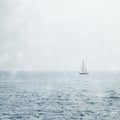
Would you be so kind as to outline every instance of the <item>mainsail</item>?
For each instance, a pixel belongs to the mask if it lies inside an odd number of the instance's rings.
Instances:
[[[82,64],[82,66],[80,74],[88,74],[84,61],[83,59]]]

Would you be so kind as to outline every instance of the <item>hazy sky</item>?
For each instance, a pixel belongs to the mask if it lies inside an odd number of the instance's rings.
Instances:
[[[0,0],[0,69],[3,70],[80,70],[82,58],[86,63],[88,70],[120,70],[120,0],[58,0]]]

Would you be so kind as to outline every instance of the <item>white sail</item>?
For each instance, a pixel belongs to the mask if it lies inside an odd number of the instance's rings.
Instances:
[[[80,74],[88,74],[84,61],[83,59],[82,64],[82,66]]]

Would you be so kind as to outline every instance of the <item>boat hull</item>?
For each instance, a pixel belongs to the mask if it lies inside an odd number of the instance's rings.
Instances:
[[[88,75],[90,73],[78,73],[81,75]]]

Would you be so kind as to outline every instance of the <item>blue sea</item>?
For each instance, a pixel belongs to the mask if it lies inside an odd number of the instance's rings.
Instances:
[[[120,72],[92,72],[88,75],[79,75],[78,72],[21,72],[23,71],[15,72],[5,72],[1,71],[0,74],[0,120],[120,120]]]

